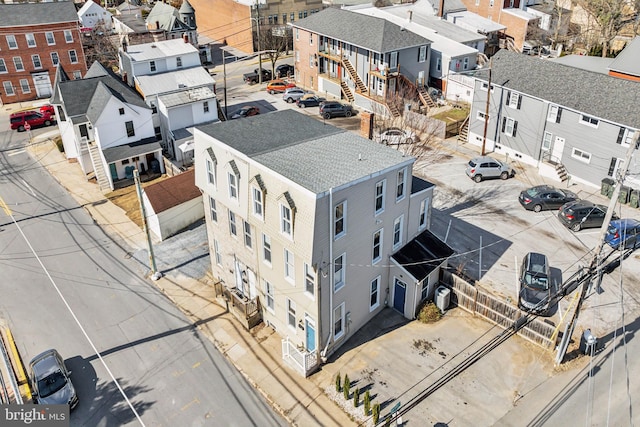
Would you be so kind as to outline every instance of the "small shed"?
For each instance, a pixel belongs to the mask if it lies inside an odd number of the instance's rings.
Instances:
[[[149,230],[162,241],[200,220],[204,217],[204,210],[202,194],[195,184],[195,171],[192,169],[188,171],[143,188],[143,202],[145,206]]]

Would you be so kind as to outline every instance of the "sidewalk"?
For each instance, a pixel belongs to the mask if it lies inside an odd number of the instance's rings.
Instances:
[[[304,426],[350,426],[355,424],[315,383],[298,375],[295,371],[284,364],[281,355],[281,339],[272,329],[264,327],[250,333],[242,328],[225,307],[216,304],[212,286],[208,283],[191,278],[175,271],[153,283],[175,303],[235,366],[245,377],[291,425]],[[117,241],[121,239],[126,251],[146,248],[145,236],[142,230],[128,218],[123,210],[107,200],[96,185],[87,181],[78,165],[70,164],[59,151],[51,139],[57,132],[52,131],[35,140],[28,148],[32,154],[93,218],[95,222]]]

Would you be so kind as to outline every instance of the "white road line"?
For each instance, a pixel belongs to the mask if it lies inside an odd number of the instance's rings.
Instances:
[[[8,156],[13,156],[24,153],[27,151],[23,149],[23,150],[16,151],[8,154]]]
[[[30,191],[33,196],[37,198],[37,196],[33,190],[23,178],[22,181],[25,187]]]

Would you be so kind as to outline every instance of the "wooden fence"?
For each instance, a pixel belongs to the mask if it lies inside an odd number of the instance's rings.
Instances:
[[[453,294],[452,303],[474,315],[478,315],[506,329],[514,324],[524,314],[519,308],[497,298],[477,288],[449,271],[441,270],[441,283],[450,288]],[[540,346],[553,349],[556,343],[554,333],[556,327],[537,318],[519,330],[518,335]]]

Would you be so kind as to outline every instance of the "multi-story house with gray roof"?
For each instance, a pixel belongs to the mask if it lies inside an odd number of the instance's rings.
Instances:
[[[182,0],[179,10],[169,4],[164,2],[156,2],[146,19],[146,24],[151,33],[156,41],[166,40],[170,40],[178,38],[186,38],[192,44],[197,47],[198,45],[198,38],[195,11],[188,0]]]
[[[381,18],[366,15],[343,9],[328,8],[306,18],[289,24],[293,27],[294,51],[297,82],[302,86],[346,100],[368,111],[386,112],[394,117],[399,116],[402,107],[396,104],[395,94],[402,94],[402,98],[413,98],[427,106],[434,105],[425,88],[428,84],[431,48],[431,41],[397,24]]]
[[[57,2],[0,4],[0,104],[14,103],[50,97],[53,92],[53,84],[57,65],[61,63],[71,78],[78,79],[87,71],[80,30],[80,24],[74,2]]]
[[[137,169],[142,173],[154,171],[158,173],[164,172],[162,149],[156,138],[152,122],[152,111],[135,91],[124,83],[120,78],[96,61],[82,79],[70,80],[63,68],[59,67],[56,76],[55,90],[50,102],[57,107],[57,120],[67,159],[77,161],[88,179],[95,178],[102,191],[114,190],[119,181],[131,183],[133,170]]]
[[[391,307],[409,319],[415,318],[419,304],[433,295],[441,267],[452,253],[451,249],[429,231],[434,185],[413,175],[414,158],[388,147],[290,110],[284,110],[243,119],[198,126],[195,131],[196,184],[203,193],[213,274],[219,281],[216,285],[217,294],[226,296],[232,312],[249,328],[263,320],[283,337],[283,358],[305,375],[318,368],[320,361],[332,353],[385,307]]]
[[[192,163],[192,146],[193,138],[191,127],[195,125],[218,120],[218,106],[215,91],[215,79],[200,65],[200,56],[198,50],[184,39],[176,39],[135,45],[119,51],[120,66],[124,79],[140,93],[146,102],[154,111],[153,122],[156,133],[161,137],[165,155],[181,165]]]
[[[537,166],[541,174],[558,180],[565,179],[600,187],[602,179],[609,177],[616,178],[634,133],[640,126],[640,119],[636,107],[640,94],[640,83],[622,79],[508,51],[502,50],[493,57],[491,73],[491,91],[488,97],[488,69],[477,72],[468,136],[470,144],[485,145],[485,151],[506,156],[510,159]],[[626,183],[640,189],[640,182],[637,177],[640,168],[634,159]],[[488,105],[488,123],[485,130],[487,101]]]

